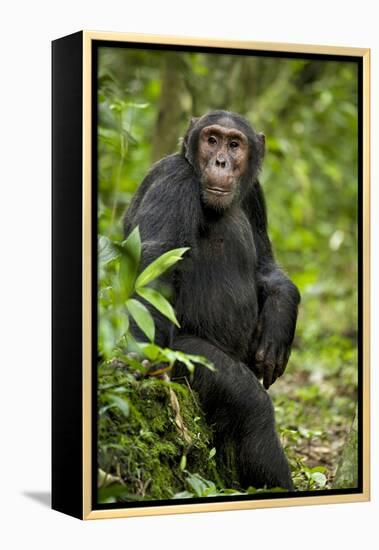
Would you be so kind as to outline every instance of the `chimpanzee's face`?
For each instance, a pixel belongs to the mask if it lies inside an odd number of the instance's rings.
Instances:
[[[220,124],[214,124],[204,127],[199,134],[198,153],[197,162],[201,176],[202,196],[205,204],[218,210],[224,210],[230,206],[239,193],[242,178],[248,169],[249,143],[245,134],[241,131],[226,123],[225,126],[220,120]]]

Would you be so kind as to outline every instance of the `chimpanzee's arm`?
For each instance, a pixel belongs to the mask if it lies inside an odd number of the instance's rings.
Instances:
[[[257,283],[259,307],[259,320],[256,337],[256,341],[252,348],[255,352],[254,363],[255,370],[263,376],[264,387],[268,388],[284,371],[288,361],[295,331],[300,295],[297,288],[281,270],[275,262],[270,241],[267,232],[267,219],[265,201],[260,184],[256,182],[252,191],[245,201],[244,206],[252,225],[255,240],[257,260]]]
[[[142,244],[142,251],[140,271],[164,253],[175,248],[190,246],[190,231],[196,217],[194,206],[198,200],[194,192],[193,171],[185,159],[180,155],[171,155],[155,164],[141,184],[130,205],[125,215],[124,224],[125,238],[135,227],[139,227]],[[173,336],[174,325],[147,302],[138,297],[149,310],[154,320],[156,329],[155,342],[162,347],[169,346]],[[163,284],[171,286],[173,291],[175,275],[177,266],[159,278]],[[143,341],[147,339],[136,326],[132,323],[132,331],[137,340]]]

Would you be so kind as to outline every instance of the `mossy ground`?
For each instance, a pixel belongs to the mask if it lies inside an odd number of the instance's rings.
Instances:
[[[99,380],[98,463],[100,471],[99,494],[99,502],[116,502],[151,499],[155,500],[170,499],[179,493],[184,493],[189,489],[188,476],[194,474],[214,483],[216,487],[230,487],[230,483],[225,483],[224,475],[229,475],[233,465],[219,471],[216,462],[212,430],[206,423],[195,395],[188,387],[154,377],[138,380],[125,368],[118,368],[102,365],[99,369]]]

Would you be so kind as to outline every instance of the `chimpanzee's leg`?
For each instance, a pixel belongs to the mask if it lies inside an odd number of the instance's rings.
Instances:
[[[233,359],[213,345],[202,339],[190,336],[183,336],[174,341],[173,348],[187,353],[203,355],[213,362],[217,371],[213,372],[203,366],[197,366],[191,386],[197,391],[209,423],[214,424],[218,441],[232,440],[235,446],[240,482],[243,487],[280,487],[290,490],[294,489],[287,461],[276,432],[273,406],[270,397],[256,377],[246,365]],[[188,377],[188,372],[182,364],[174,367],[172,378]]]

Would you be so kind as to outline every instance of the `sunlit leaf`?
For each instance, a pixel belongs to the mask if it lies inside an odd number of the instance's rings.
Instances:
[[[151,304],[161,313],[166,317],[173,323],[178,327],[180,327],[179,323],[177,319],[173,308],[169,302],[157,291],[154,289],[146,287],[138,288],[136,292],[143,298]]]
[[[98,235],[98,260],[100,267],[105,265],[119,256],[119,253],[113,245],[109,238],[103,235]]]
[[[145,102],[145,103],[127,102],[127,106],[132,108],[139,109],[146,109],[149,105],[149,103]]]
[[[124,398],[117,395],[111,394],[110,393],[108,397],[110,402],[114,405],[122,412],[125,417],[128,417],[130,410],[129,404],[127,400]]]
[[[187,463],[187,460],[186,455],[183,455],[181,458],[179,468],[180,466],[180,470],[184,471],[186,467]]]
[[[157,360],[160,355],[162,351],[162,349],[157,345],[153,343],[147,343],[149,344],[141,343],[140,342],[139,346],[142,350],[144,354],[149,360],[153,362]]]
[[[143,333],[148,337],[150,341],[154,341],[155,331],[154,321],[150,313],[146,307],[142,303],[137,300],[133,299],[129,299],[126,303],[126,307],[136,323]]]
[[[108,503],[115,503],[120,498],[128,500],[136,500],[137,502],[141,498],[137,496],[130,493],[127,488],[123,485],[115,483],[106,487],[103,487],[98,490],[98,502],[103,504]]]
[[[127,299],[132,294],[140,261],[141,251],[141,242],[139,229],[137,226],[125,241],[117,247],[121,254],[120,261],[120,282],[123,299]]]
[[[169,251],[163,254],[146,267],[142,273],[138,277],[135,284],[136,288],[139,288],[146,285],[158,277],[168,269],[176,263],[181,260],[185,252],[189,250],[189,248],[178,248]]]
[[[327,479],[325,475],[323,473],[319,472],[315,472],[311,474],[311,479],[321,488],[325,486],[327,481]]]

